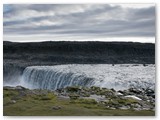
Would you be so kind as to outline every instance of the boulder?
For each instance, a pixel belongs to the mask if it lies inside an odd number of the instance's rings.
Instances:
[[[130,106],[121,106],[123,107],[118,107],[118,109],[125,110],[130,109]]]
[[[133,93],[136,94],[141,94],[143,92],[140,90],[135,88],[131,88],[129,89],[128,90],[128,91]]]
[[[133,110],[137,111],[141,111],[143,109],[141,108],[133,108]]]
[[[93,99],[97,102],[105,101],[106,100],[105,96],[97,95],[90,95],[90,97],[85,97],[85,99],[88,98],[89,99]]]
[[[115,110],[117,108],[111,107],[110,108],[111,110]]]
[[[142,99],[133,95],[128,95],[124,97],[127,98],[131,98],[135,100],[140,100],[138,101],[142,100]]]
[[[72,86],[64,88],[66,89],[66,92],[77,92],[81,90],[79,87],[75,86]]]
[[[11,103],[14,104],[16,103],[16,100],[11,100]]]
[[[105,91],[105,94],[106,98],[111,98],[116,97],[115,93],[113,91],[109,90],[110,91]]]
[[[15,87],[8,86],[4,86],[3,89],[6,90],[15,90]]]
[[[62,108],[61,106],[52,106],[52,110],[58,110]]]
[[[21,86],[16,86],[15,89],[20,90],[26,90],[26,88]]]
[[[75,100],[79,98],[80,96],[77,94],[69,94],[70,99]]]
[[[123,96],[123,94],[119,92],[116,92],[115,95],[118,96]]]
[[[148,96],[153,96],[151,97],[155,98],[155,94],[154,90],[150,89],[146,89],[145,94]]]

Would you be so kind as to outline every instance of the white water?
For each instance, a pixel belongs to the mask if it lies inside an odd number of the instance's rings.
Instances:
[[[59,88],[63,88],[67,86],[88,86],[88,87],[92,86],[96,86],[109,88],[113,88],[117,90],[121,89],[127,89],[131,87],[145,88],[149,88],[154,89],[155,85],[155,65],[147,65],[149,66],[137,65],[126,64],[124,65],[120,64],[112,66],[113,65],[103,64],[98,64],[94,65],[88,64],[89,65],[75,64],[69,64],[71,65],[66,65],[46,66],[35,66],[27,67],[24,71],[22,77],[21,85],[32,89],[37,88],[46,89],[50,89],[54,90]]]

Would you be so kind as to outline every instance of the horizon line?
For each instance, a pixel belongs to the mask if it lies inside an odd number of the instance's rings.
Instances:
[[[144,43],[156,44],[156,40],[155,42],[148,42],[144,41],[146,42],[134,41],[101,41],[99,40],[100,41],[94,40],[96,41],[92,40],[94,41],[87,40],[81,41],[83,40],[73,40],[71,41],[67,40],[69,41],[65,40],[53,40],[55,41],[51,40],[46,40],[32,41],[15,41],[7,40],[3,40],[3,42],[7,42],[18,43],[36,43],[49,42],[102,42],[115,43],[142,43],[146,44]]]

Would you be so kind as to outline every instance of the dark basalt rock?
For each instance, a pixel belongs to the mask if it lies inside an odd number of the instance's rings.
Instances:
[[[149,96],[154,96],[155,98],[154,91],[151,89],[146,89],[145,92],[146,95]]]
[[[142,94],[142,91],[135,88],[131,88],[127,90],[130,92],[136,94]]]
[[[13,87],[11,86],[4,86],[3,89],[8,90],[6,89],[11,90],[27,90],[27,88],[20,86]]]
[[[26,90],[26,88],[21,86],[16,86],[15,89],[20,90]]]
[[[70,86],[72,87],[67,87],[65,88],[66,92],[76,92],[80,91],[80,88],[75,86]]]

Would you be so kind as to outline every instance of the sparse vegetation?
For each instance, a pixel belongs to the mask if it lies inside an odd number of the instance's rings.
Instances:
[[[47,115],[52,116],[105,116],[103,115],[110,116],[152,116],[156,113],[152,110],[135,110],[131,108],[132,109],[121,109],[118,107],[123,107],[123,105],[133,104],[137,104],[139,102],[135,100],[130,98],[123,99],[118,97],[118,98],[111,99],[107,101],[102,102],[98,102],[94,99],[85,97],[79,97],[75,99],[65,98],[61,97],[61,95],[55,91],[41,90],[18,89],[12,89],[5,87],[4,88],[4,97],[3,101],[4,113],[5,116],[20,116],[18,115],[26,116],[30,115],[30,116],[34,115],[35,116],[40,115],[45,116]],[[80,88],[84,90],[90,91],[92,89],[86,88]],[[72,91],[73,92],[69,92],[69,94],[74,92]]]

